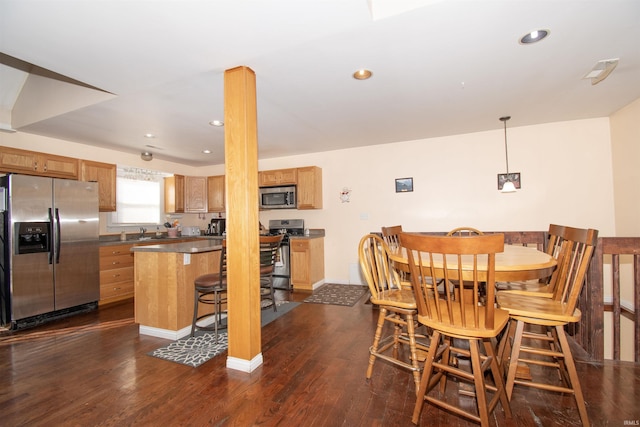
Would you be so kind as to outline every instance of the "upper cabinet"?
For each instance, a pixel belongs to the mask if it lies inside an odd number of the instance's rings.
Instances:
[[[170,213],[185,213],[185,177],[182,175],[175,175],[173,176],[164,178],[164,194],[165,212]]]
[[[61,156],[6,147],[0,147],[0,171],[52,177],[72,179],[78,179],[79,175],[79,161],[78,159]]]
[[[110,164],[85,160],[80,160],[80,181],[98,182],[99,191],[99,211],[106,212],[116,211],[116,182],[117,166],[114,164]]]
[[[220,176],[211,176],[207,177],[207,196],[208,212],[225,212],[226,208],[225,201],[225,179],[224,174]]]
[[[295,185],[297,182],[297,173],[298,169],[294,168],[273,170],[259,172],[258,176],[259,178],[259,186],[264,187],[286,185]]]
[[[322,168],[315,166],[306,167],[261,171],[259,173],[259,187],[265,187],[287,185],[296,185],[297,197],[297,209],[322,209],[323,205],[322,194]]]
[[[322,192],[322,169],[315,166],[297,168],[297,209],[322,209],[323,205]]]
[[[170,213],[194,213],[207,212],[207,177],[197,177],[193,176],[175,175],[164,179],[165,212]]]
[[[194,213],[207,212],[208,207],[207,204],[207,177],[185,176],[185,212],[190,213]]]

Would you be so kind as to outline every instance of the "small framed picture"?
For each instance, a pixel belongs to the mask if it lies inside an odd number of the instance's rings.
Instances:
[[[398,192],[412,192],[413,190],[413,178],[400,178],[395,180],[395,191]]]
[[[498,182],[498,190],[502,190],[503,187],[505,182],[509,181],[513,182],[514,185],[516,189],[520,189],[521,187],[521,178],[520,173],[512,173],[506,174],[499,174],[497,175],[498,179],[497,184]]]

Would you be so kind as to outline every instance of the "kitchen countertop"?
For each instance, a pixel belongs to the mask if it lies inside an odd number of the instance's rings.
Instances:
[[[199,253],[220,250],[222,247],[218,239],[195,240],[193,241],[174,243],[168,243],[149,245],[133,246],[131,249],[132,252],[146,252],[169,253]]]
[[[170,238],[165,235],[161,238],[151,237],[145,237],[144,239],[140,239],[135,235],[128,235],[126,241],[120,240],[120,235],[105,235],[100,237],[100,246],[107,246],[125,244],[152,244],[156,243],[161,244],[169,244],[177,240],[182,242],[186,240],[188,241],[207,240],[213,240],[222,241],[224,237],[222,236],[207,236],[203,235],[199,236],[183,236],[175,238]]]

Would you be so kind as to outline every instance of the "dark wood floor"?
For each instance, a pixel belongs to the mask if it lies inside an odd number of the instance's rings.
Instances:
[[[172,426],[228,425],[239,426],[409,426],[415,398],[412,378],[409,373],[378,362],[371,383],[364,378],[377,311],[363,299],[353,307],[312,304],[303,304],[262,328],[264,365],[251,374],[225,369],[226,355],[219,356],[195,369],[148,356],[148,352],[166,344],[167,340],[139,335],[133,320],[133,304],[129,302],[102,307],[98,310],[34,329],[0,335],[0,425],[13,426],[109,425]],[[597,363],[579,362],[578,367],[592,425],[599,426],[638,425],[640,417],[640,367],[629,363]],[[507,420],[499,408],[493,418],[494,424],[512,426],[561,426],[580,425],[573,397],[516,387],[512,403],[513,419]],[[425,404],[420,425],[439,426],[467,426],[472,424]],[[280,297],[299,301],[309,294],[280,292]]]

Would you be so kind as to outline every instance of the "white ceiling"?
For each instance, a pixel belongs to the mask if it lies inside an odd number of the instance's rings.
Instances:
[[[499,1],[415,0],[411,1],[373,0],[371,9],[367,0],[226,0],[138,1],[0,0],[0,87],[0,108],[16,130],[135,153],[148,149],[157,158],[197,166],[224,163],[224,131],[207,123],[223,117],[223,72],[243,64],[256,72],[257,85],[259,158],[267,158],[497,129],[503,127],[498,117],[511,114],[510,127],[607,116],[640,97],[640,0],[511,0]],[[28,70],[29,63],[103,91],[103,96],[88,95],[95,90],[85,88],[89,105],[51,111],[32,120],[18,119],[28,113],[17,111],[25,76],[16,69]],[[598,60],[620,58],[619,65],[607,79],[596,85],[583,78]],[[538,28],[551,29],[550,37],[537,44],[524,46],[517,42],[523,34]],[[373,77],[365,82],[352,79],[351,74],[361,66],[373,70]],[[57,104],[41,90],[41,105]],[[157,135],[153,140],[142,137],[147,132]]]

